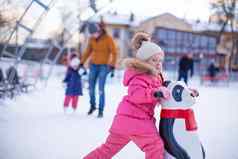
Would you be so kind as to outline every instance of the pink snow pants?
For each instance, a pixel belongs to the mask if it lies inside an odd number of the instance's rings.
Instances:
[[[106,143],[97,148],[91,152],[86,156],[82,159],[110,159],[118,152],[127,144],[131,141],[133,141],[144,153],[145,151],[145,158],[148,159],[164,159],[163,154],[164,156],[164,146],[162,140],[158,134],[141,135],[137,136],[133,135],[129,136],[125,135],[121,135],[113,133],[110,133],[110,134],[106,140]]]
[[[77,108],[78,100],[78,96],[70,96],[66,95],[64,101],[64,107],[68,107],[71,101],[72,101],[72,106],[75,110]]]

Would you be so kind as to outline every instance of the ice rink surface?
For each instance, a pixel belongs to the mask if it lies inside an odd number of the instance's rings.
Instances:
[[[87,116],[87,112],[89,108],[89,100],[87,86],[85,84],[84,92],[84,96],[79,98],[79,105],[75,114],[64,114],[63,109],[64,89],[62,86],[62,80],[63,76],[56,76],[50,79],[46,88],[41,87],[34,90],[27,94],[22,94],[12,100],[8,99],[0,102],[0,159],[80,159],[91,150],[104,142],[108,134],[109,129],[118,104],[121,99],[126,92],[126,88],[121,85],[121,74],[112,79],[108,78],[106,89],[106,105],[104,114],[104,118],[98,120],[96,111],[92,116]],[[188,85],[199,90],[200,96],[194,108],[196,117],[198,123],[200,139],[204,146],[206,151],[207,159],[238,159],[237,149],[238,145],[238,101],[238,83],[230,83],[229,87],[223,86],[218,86],[214,87],[208,86],[201,86],[198,79],[195,76]],[[144,154],[136,147],[134,143],[129,143],[125,148],[116,155],[113,159],[144,159]],[[159,108],[155,110],[157,118],[159,117]]]

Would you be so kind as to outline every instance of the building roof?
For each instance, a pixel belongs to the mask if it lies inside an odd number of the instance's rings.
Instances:
[[[191,26],[192,25],[194,31],[212,31],[219,32],[221,30],[222,26],[216,23],[201,22],[191,21],[190,22]],[[230,25],[226,25],[225,30],[223,31],[227,32],[231,32],[231,28]],[[238,29],[236,28],[234,28],[234,32],[238,32]]]
[[[131,20],[131,15],[120,14],[108,12],[101,15],[96,16],[91,19],[90,18],[90,22],[100,22],[101,18],[102,17],[105,23],[109,24],[110,25],[121,25],[133,27],[137,27],[144,23],[146,23],[152,20],[164,17],[169,17],[173,19],[182,21],[185,23],[183,24],[191,25],[193,31],[201,32],[202,31],[211,31],[216,32],[220,31],[222,26],[215,23],[201,22],[199,22],[195,20],[187,20],[177,17],[174,15],[170,13],[165,13],[155,16],[147,18],[142,19],[144,18],[135,17],[135,15],[133,20]],[[225,32],[231,32],[231,29],[229,25],[228,24],[225,28]],[[238,32],[238,28],[234,28],[234,32]]]
[[[145,27],[145,28],[158,27],[162,27],[167,28],[180,30],[185,31],[192,31],[192,27],[190,23],[189,23],[185,20],[181,18],[179,18],[174,15],[170,13],[165,13],[152,17],[148,18],[142,21],[141,22],[138,28]],[[151,30],[150,28],[149,30]]]
[[[176,16],[170,13],[166,12],[166,13],[161,14],[151,17],[145,19],[140,22],[143,23],[153,20],[154,19],[156,19],[162,17],[171,17],[184,21],[183,19]],[[187,23],[186,20],[185,22]]]
[[[90,22],[100,22],[101,18],[103,18],[103,19],[106,24],[117,25],[134,26],[135,26],[139,25],[139,21],[138,17],[135,17],[135,15],[133,20],[131,20],[131,17],[132,15],[119,14],[115,13],[105,13],[105,14],[93,17],[94,18],[90,19]]]

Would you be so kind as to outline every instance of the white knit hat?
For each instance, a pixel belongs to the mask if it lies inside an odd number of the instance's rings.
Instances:
[[[157,44],[150,41],[142,41],[140,48],[137,51],[136,56],[138,59],[145,60],[149,59],[150,57],[156,54],[160,54],[162,55],[164,54],[163,51]]]
[[[70,65],[71,67],[75,67],[79,66],[80,62],[80,60],[76,57],[74,58],[70,61]]]

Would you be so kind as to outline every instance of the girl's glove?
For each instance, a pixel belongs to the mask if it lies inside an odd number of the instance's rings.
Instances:
[[[115,67],[111,65],[108,65],[109,72],[111,72],[110,77],[113,78],[114,77],[114,73]]]
[[[169,89],[163,86],[161,87],[159,87],[154,93],[154,97],[159,99],[164,98],[162,99],[168,100],[170,97],[170,93]]]
[[[80,65],[79,70],[79,74],[84,76],[87,75],[87,71],[85,67],[82,66],[82,68]]]
[[[199,92],[195,89],[189,88],[190,92],[191,90],[191,95],[194,97],[198,97],[199,96]]]
[[[113,72],[115,69],[115,67],[111,65],[108,65],[109,71],[109,72]]]

